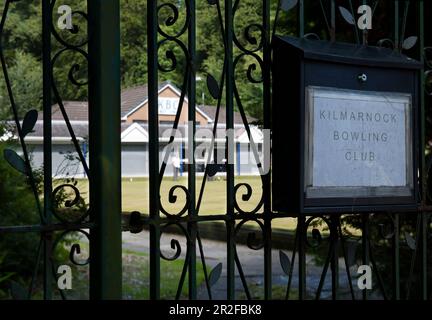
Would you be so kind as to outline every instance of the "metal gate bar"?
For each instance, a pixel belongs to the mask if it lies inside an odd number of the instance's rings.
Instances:
[[[91,253],[90,278],[91,297],[95,299],[122,299],[121,213],[121,157],[120,104],[120,19],[119,0],[89,0],[88,4],[89,24],[89,111],[90,163],[90,186],[91,218],[95,225],[91,233],[90,249]]]

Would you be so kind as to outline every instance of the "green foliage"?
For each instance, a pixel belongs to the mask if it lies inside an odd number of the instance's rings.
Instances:
[[[3,157],[4,149],[21,150],[15,142],[0,142],[0,187],[0,227],[9,226],[36,225],[40,224],[40,220],[33,191],[26,176],[12,167]],[[29,284],[30,279],[37,268],[36,261],[37,250],[40,239],[39,233],[33,232],[29,233],[8,233],[0,235],[0,299],[8,297],[8,290],[12,280],[16,282],[16,286],[26,288],[21,290],[26,290]],[[86,213],[88,206],[84,199],[80,198],[75,206],[68,208],[65,204],[76,195],[66,188],[57,192],[54,200],[57,214],[67,221],[76,221]],[[64,263],[69,261],[69,249],[79,238],[78,234],[71,233],[60,240],[53,253],[53,263]],[[32,170],[38,195],[42,199],[43,187],[43,168]],[[40,295],[39,286],[36,282],[36,297]],[[72,182],[68,179],[63,182],[75,185],[75,181],[72,177]],[[57,231],[54,235],[54,239],[61,235]],[[0,128],[0,136],[4,135],[4,130]],[[39,265],[39,275],[41,270]]]
[[[2,71],[7,72],[11,86],[13,97],[17,106],[18,112],[21,117],[32,108],[40,110],[42,106],[42,23],[41,0],[19,1],[10,3],[3,33],[2,47],[7,69]],[[54,70],[55,83],[61,96],[65,100],[81,100],[87,97],[87,88],[73,85],[68,78],[72,67],[74,67],[72,74],[77,81],[86,82],[87,65],[85,57],[81,54],[66,49],[55,59]],[[85,42],[87,38],[85,20],[80,14],[74,14],[73,22],[77,27],[77,32],[57,30],[59,37],[75,45]],[[6,82],[2,77],[0,84],[0,115],[2,119],[11,117],[11,109],[10,98],[7,91]],[[86,11],[86,1],[78,0],[71,0],[67,3],[75,10]],[[53,37],[53,57],[63,48]],[[53,25],[56,26],[57,8],[62,3],[57,3],[53,11]],[[1,1],[0,13],[2,13],[4,1]],[[82,50],[87,50],[85,45]]]
[[[5,56],[14,56],[14,51],[18,48],[26,53],[30,53],[36,57],[40,57],[42,52],[41,42],[42,36],[41,21],[41,0],[35,0],[33,1],[19,1],[12,3],[10,3],[4,30],[3,33],[3,48],[6,53]],[[1,11],[3,11],[4,1],[1,1]]]
[[[148,254],[127,250],[123,250],[123,275],[124,279],[123,288],[123,299],[149,299],[149,285],[150,277],[148,265],[149,263],[149,258]],[[180,278],[185,261],[180,258],[173,261],[168,261],[161,259],[161,289],[161,299],[170,300],[175,298],[179,284]],[[205,280],[203,266],[200,262],[197,262],[196,269],[197,269],[196,278],[197,287],[204,286],[205,284]],[[181,298],[187,297],[188,287],[188,277],[186,272],[186,280],[183,285],[181,296]],[[206,270],[209,270],[208,265]]]
[[[375,265],[372,264],[372,259],[370,259],[371,266],[376,269],[373,273],[373,295],[379,297],[383,295],[379,284],[381,278],[385,290],[388,295],[392,293],[394,281],[393,276],[394,251],[393,240],[393,230],[392,216],[385,214],[374,214],[369,216],[368,226],[370,243],[369,250],[369,257],[373,257]],[[421,299],[422,275],[420,254],[421,246],[419,242],[416,250],[417,241],[416,236],[419,235],[417,228],[418,220],[418,215],[412,212],[403,214],[399,212],[399,248],[400,290],[402,299],[407,299],[408,287],[410,287],[409,295],[409,299]],[[361,235],[363,228],[363,215],[343,215],[341,218],[341,225],[346,241],[344,250],[349,262],[352,257],[352,263],[359,265],[363,264],[362,255]],[[314,261],[320,265],[324,265],[326,259],[329,253],[328,241],[323,241],[322,244],[308,250],[314,255]],[[329,237],[329,229],[322,219],[316,219],[312,222],[310,227],[322,229],[324,231],[322,234],[323,239]],[[432,282],[431,267],[428,265],[428,286]],[[343,254],[342,247],[339,247],[339,257],[343,259]],[[432,248],[428,247],[428,255],[432,254]],[[410,278],[411,268],[413,268],[412,277]],[[411,265],[413,257],[415,261],[414,265]],[[313,231],[310,240],[313,241]],[[354,279],[359,275],[353,274]],[[420,237],[418,240],[422,241]]]
[[[14,99],[20,117],[22,118],[26,112],[32,109],[41,110],[42,83],[40,79],[41,72],[41,66],[37,59],[29,53],[18,50],[14,53],[13,61],[8,69],[8,74],[11,82],[11,86]],[[12,115],[12,110],[8,93],[5,81],[0,81],[0,106],[2,106],[2,119],[7,118],[11,119]]]
[[[21,116],[31,108],[41,109],[42,84],[41,0],[12,2],[10,6],[4,30],[4,52],[14,96]],[[147,19],[147,0],[122,0],[120,4],[121,8],[121,65],[122,87],[126,88],[147,83]],[[207,73],[212,74],[219,82],[222,74],[224,55],[224,45],[216,5],[211,5],[206,1],[197,1],[197,39],[196,43],[197,51],[196,73],[204,80]],[[85,82],[87,75],[87,62],[82,55],[71,50],[67,50],[56,56],[54,67],[55,84],[63,100],[87,100],[87,86],[77,86],[70,82],[70,75],[79,82]],[[262,119],[262,84],[251,83],[247,77],[248,68],[252,68],[251,76],[258,81],[262,76],[258,61],[247,54],[239,59],[236,69],[236,83],[242,104],[246,113],[259,119]],[[253,24],[262,24],[262,3],[254,0],[241,0],[234,19],[235,35],[241,45],[250,50],[256,49],[263,37],[258,27],[252,27],[247,34],[249,38],[256,39],[257,43],[252,44],[246,40],[246,27]],[[176,58],[177,66],[172,72],[159,72],[159,81],[169,80],[180,88],[183,84],[187,60],[180,46],[173,41],[167,41],[159,48],[159,63],[166,68],[172,63],[165,55],[170,50]],[[172,3],[178,7],[179,13],[177,22],[172,25],[167,25],[167,21],[174,16],[173,11],[166,6],[159,11],[159,25],[163,31],[171,35],[178,33],[186,22],[186,10],[185,1],[167,0],[162,3]],[[86,22],[80,14],[73,14],[73,24],[78,28],[73,32],[57,29],[57,7],[63,3],[58,2],[53,10],[53,25],[60,38],[75,45],[82,43],[87,39]],[[4,81],[0,81],[0,106],[1,116],[10,118],[10,103]],[[212,99],[204,81],[198,81],[197,86],[198,104],[216,105],[216,101]],[[67,3],[73,10],[86,12],[86,0],[71,0]],[[56,38],[52,37],[53,57],[63,48]],[[179,38],[187,47],[187,33]],[[234,57],[241,55],[241,51],[235,47]],[[277,1],[272,1],[273,18]],[[224,16],[224,4],[221,0],[222,19]],[[281,31],[291,28],[282,25]],[[259,50],[256,54],[262,59],[262,54]],[[85,45],[82,50],[87,50]]]
[[[2,70],[2,78],[0,82],[0,115],[2,119],[11,118],[12,112],[10,100],[5,81],[3,76],[3,72],[7,72],[16,105],[20,116],[24,116],[25,112],[32,108],[41,109],[42,86],[41,75],[42,70],[40,60],[42,47],[41,46],[40,9],[40,0],[36,0],[31,3],[25,2],[18,2],[10,4],[8,13],[2,37],[2,47],[5,59],[7,70]],[[1,1],[1,11],[3,11],[3,1]]]
[[[121,9],[121,59],[123,87],[127,87],[147,83],[147,57],[144,51],[146,45],[147,23],[145,17],[147,13],[145,1],[127,0],[120,1]]]
[[[197,4],[197,54],[199,58],[198,65],[198,74],[204,75],[208,73],[215,77],[220,83],[224,61],[225,49],[223,44],[222,27],[219,20],[216,5],[210,6],[207,1],[199,1]],[[262,83],[252,83],[248,77],[248,71],[251,70],[250,77],[257,81],[262,80],[262,74],[258,58],[263,59],[261,50],[254,53],[259,57],[256,58],[251,55],[243,55],[243,52],[235,45],[234,52],[234,59],[238,61],[235,66],[235,82],[239,95],[241,101],[236,101],[236,109],[240,108],[239,102],[240,102],[246,113],[261,120],[263,116],[263,87]],[[261,32],[258,27],[247,27],[255,24],[262,25],[262,2],[258,2],[253,0],[245,0],[240,1],[234,19],[234,36],[245,50],[255,51],[263,39]],[[204,94],[206,98],[205,103],[211,105],[216,105],[217,101],[213,99],[204,86],[205,82],[198,84],[198,95]],[[222,18],[224,14],[224,9],[223,2],[220,1]],[[222,104],[224,104],[225,97],[222,97]],[[197,100],[202,104],[202,99]]]
[[[37,211],[34,197],[25,176],[15,170],[1,157],[0,162],[0,201],[2,204],[0,207],[0,226],[30,225],[39,222],[39,217]],[[0,251],[2,254],[0,261],[0,297],[5,294],[8,282],[6,280],[10,278],[17,280],[29,278],[33,271],[39,239],[38,235],[34,233],[11,233],[0,235]],[[0,155],[2,156],[6,145],[5,143],[0,143]]]
[[[8,280],[15,274],[14,272],[0,271],[0,299],[1,299],[7,296],[7,290],[6,292],[5,285],[6,285]],[[0,270],[1,270],[6,258],[6,253],[2,253],[1,255],[0,253]]]

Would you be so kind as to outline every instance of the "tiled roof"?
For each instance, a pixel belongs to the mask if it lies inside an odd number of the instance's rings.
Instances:
[[[88,102],[72,101],[64,101],[63,104],[65,110],[70,121],[88,121]],[[52,105],[52,120],[64,120],[62,113],[58,104]],[[38,119],[43,121],[43,112],[39,112]]]
[[[71,138],[67,127],[64,122],[53,122],[52,125],[52,137],[61,138]],[[71,122],[72,127],[75,135],[79,138],[88,138],[88,124],[84,122],[80,123],[75,122]],[[29,135],[35,137],[43,137],[43,121],[38,121],[35,126],[33,130]]]
[[[125,89],[122,90],[121,95],[121,117],[125,116],[131,111],[142,103],[148,99],[148,85],[147,84]],[[176,87],[169,82],[170,81],[166,81],[159,84],[158,90],[160,90],[164,87],[169,84],[175,88]]]
[[[123,90],[121,94],[121,116],[123,117],[146,100],[148,97],[148,85],[143,85]],[[70,121],[88,121],[88,102],[84,101],[64,101],[63,104],[65,111]],[[215,120],[216,112],[217,108],[214,106],[198,106],[197,104],[196,108],[203,112],[206,115],[213,121]],[[58,104],[52,105],[52,120],[65,120]],[[221,106],[219,114],[219,119],[218,123],[222,124],[226,122],[226,107]],[[244,124],[243,123],[241,116],[239,112],[234,112],[234,123],[238,125]],[[248,123],[254,123],[257,119],[247,116]],[[159,89],[161,89],[170,82],[165,82],[160,84]],[[43,113],[39,112],[38,120],[43,120]]]
[[[121,95],[121,116],[123,117],[132,110],[145,101],[148,97],[148,85],[142,85],[122,90]],[[64,101],[63,104],[68,116],[71,121],[87,121],[88,117],[88,101]],[[52,108],[52,116],[53,120],[62,120],[64,119],[58,104],[54,104]],[[164,82],[160,84],[159,89],[160,89],[170,83],[168,82]],[[39,111],[39,119],[42,120],[43,118],[43,113]]]
[[[88,121],[88,106],[87,102],[65,101],[64,106],[65,110],[70,121]],[[202,111],[206,115],[213,121],[215,120],[216,112],[217,107],[211,106],[197,106],[196,108]],[[52,120],[64,120],[62,113],[58,104],[57,104],[52,107]],[[226,108],[221,106],[219,114],[219,119],[218,123],[223,124],[226,122]],[[234,123],[238,125],[243,124],[242,118],[239,112],[234,112]],[[253,117],[247,116],[248,123],[251,124],[257,120]],[[126,94],[129,100],[127,101],[132,101],[133,97],[133,92]],[[38,120],[43,120],[43,113],[39,112]]]
[[[70,134],[64,122],[54,122],[52,125],[52,136],[58,138],[65,138],[67,139],[71,138]],[[88,123],[82,122],[71,122],[71,125],[77,138],[87,138],[89,133]],[[159,138],[169,138],[172,129],[172,125],[164,124],[160,124],[159,129]],[[27,136],[34,137],[43,137],[43,121],[38,121],[35,126],[33,131]],[[207,125],[205,126],[198,126],[196,130],[206,130],[206,133],[202,132],[202,136],[208,137],[210,132],[214,129],[212,125]],[[226,138],[225,128],[222,126],[218,126],[216,133],[216,138]],[[182,137],[186,138],[188,133],[188,129],[186,125],[179,125],[178,130]],[[245,131],[243,127],[237,127],[235,130],[235,139],[242,135]],[[121,132],[123,132],[133,124],[123,122],[121,125]],[[148,132],[149,129],[147,124],[138,124]]]
[[[146,85],[141,85],[143,86],[139,86],[123,90],[121,94],[121,117],[125,116],[132,110],[145,101],[148,97],[148,86]]]

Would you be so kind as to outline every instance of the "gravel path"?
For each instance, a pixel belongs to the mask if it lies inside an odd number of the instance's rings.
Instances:
[[[263,297],[264,267],[264,262],[263,250],[255,251],[243,245],[237,245],[237,250],[243,271],[247,280],[249,288],[253,297]],[[212,298],[220,300],[226,299],[226,243],[203,239],[204,254],[206,259],[206,264],[212,268],[219,263],[223,264],[222,274],[220,279],[212,288]],[[149,253],[149,231],[144,231],[139,234],[132,234],[128,232],[123,232],[123,248],[129,250],[145,253]],[[278,290],[278,296],[284,295],[288,281],[288,277],[284,273],[280,264],[279,254],[279,250],[272,250],[272,278],[273,290]],[[307,268],[306,288],[307,295],[313,298],[319,283],[323,267],[316,265],[312,256],[308,255],[306,258]],[[181,257],[184,258],[185,252],[184,238],[177,235],[164,234],[161,240],[161,249],[168,257],[174,253],[170,245],[172,239],[177,239],[181,242],[182,250]],[[339,267],[340,299],[350,299],[348,280],[342,258],[339,260]],[[331,299],[331,274],[329,269],[320,299]],[[245,297],[243,286],[237,270],[236,271],[236,297]],[[293,293],[298,287],[298,259],[294,265],[294,270],[292,283]],[[205,285],[202,285],[198,291],[198,299],[209,299]],[[353,284],[357,298],[361,294],[357,287],[354,279]],[[354,278],[356,274],[356,269],[351,269],[351,275]],[[292,252],[285,251],[286,254],[291,258]],[[199,258],[199,251],[197,248],[197,257]]]

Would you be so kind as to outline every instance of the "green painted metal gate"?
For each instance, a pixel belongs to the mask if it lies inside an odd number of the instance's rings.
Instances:
[[[41,0],[42,37],[44,160],[42,193],[38,188],[37,176],[32,168],[26,136],[35,125],[34,111],[27,112],[22,122],[4,52],[14,46],[2,37],[0,52],[3,74],[20,149],[18,153],[10,149],[4,152],[5,159],[25,176],[35,197],[35,209],[39,215],[39,223],[28,225],[0,225],[0,241],[11,235],[37,234],[39,239],[35,256],[34,271],[27,284],[11,284],[12,295],[17,298],[34,298],[36,279],[43,279],[43,299],[68,298],[68,292],[57,288],[57,266],[70,263],[89,269],[89,290],[91,299],[117,299],[122,297],[122,263],[121,232],[139,232],[145,227],[149,229],[149,291],[151,299],[159,299],[161,295],[161,261],[183,261],[175,298],[181,298],[185,285],[189,299],[198,299],[198,290],[204,290],[206,298],[212,298],[215,286],[225,280],[226,299],[241,298],[236,292],[236,283],[241,286],[245,298],[251,299],[255,296],[237,248],[240,234],[246,230],[246,243],[249,248],[262,254],[263,282],[259,287],[263,298],[270,299],[281,284],[273,285],[275,223],[282,221],[292,221],[295,227],[292,232],[278,233],[279,238],[293,239],[289,254],[280,250],[279,262],[284,273],[284,298],[296,295],[299,300],[321,298],[327,275],[331,277],[331,299],[338,299],[343,291],[339,282],[341,275],[347,278],[347,293],[342,297],[368,299],[369,295],[384,299],[430,299],[431,277],[430,248],[431,224],[429,184],[430,112],[431,40],[426,33],[430,26],[426,18],[432,7],[427,1],[281,0],[277,1],[265,0],[255,2],[261,18],[240,30],[236,26],[236,17],[244,12],[244,0],[147,1],[147,15],[141,18],[147,22],[147,48],[141,48],[148,61],[149,147],[149,212],[134,212],[122,229],[121,218],[120,65],[120,0],[90,0],[83,10],[74,10],[73,15],[87,22],[87,39],[79,43],[72,43],[57,31],[55,16],[60,0]],[[224,164],[226,211],[201,214],[208,177],[215,175],[216,166],[209,161],[205,168],[204,179],[198,179],[195,165],[187,163],[187,186],[175,185],[163,195],[161,186],[165,178],[166,161],[161,166],[158,103],[159,83],[172,72],[181,69],[181,97],[173,128],[177,130],[184,100],[188,98],[189,151],[193,153],[197,147],[194,138],[197,127],[195,108],[197,104],[197,74],[206,75],[208,92],[217,102],[213,133],[217,132],[219,123],[224,121],[227,129],[234,129],[234,111],[239,112],[246,134],[251,137],[251,126],[248,122],[245,107],[247,98],[239,92],[238,81],[245,81],[260,92],[261,129],[271,129],[271,36],[286,32],[295,32],[297,37],[318,38],[392,47],[424,63],[421,82],[424,93],[421,98],[423,156],[420,174],[422,193],[417,213],[384,213],[298,216],[294,213],[273,212],[271,206],[271,173],[261,174],[258,189],[236,178],[234,164]],[[53,180],[52,155],[52,104],[58,104],[67,126],[74,147],[89,179],[90,207],[71,219],[63,214],[68,210],[79,206],[82,192],[73,180],[58,186]],[[67,80],[78,88],[88,88],[89,114],[89,164],[71,125],[58,86],[55,70],[58,57],[71,51],[88,66],[73,61]],[[200,66],[201,57],[196,53],[199,40],[196,11],[198,4],[208,6],[217,23],[224,54],[218,75],[211,74]],[[202,225],[218,221],[224,226],[227,257],[213,268],[208,267],[203,240]],[[356,290],[352,265],[372,265],[376,292]],[[372,6],[376,29],[360,31],[353,20],[361,3]],[[170,243],[174,253],[169,257],[161,251],[161,235],[174,228],[179,232]],[[317,283],[310,284],[308,274],[308,262],[311,254],[322,263]],[[4,0],[0,29],[1,36],[8,21],[8,13],[25,1]],[[68,239],[69,261],[57,261],[56,249]],[[89,244],[89,257],[77,262],[84,242]],[[76,75],[84,69],[89,71],[87,80],[77,79]],[[70,199],[58,200],[64,190],[69,190]],[[165,204],[177,205],[177,212],[170,212]],[[198,271],[205,275],[202,284],[197,281]],[[225,119],[219,119],[221,107],[225,106]],[[247,60],[245,70],[239,67],[241,59]],[[228,135],[226,145],[233,144],[233,137]],[[258,161],[259,169],[270,158]],[[74,34],[82,31],[74,27],[69,31]],[[71,233],[80,235],[80,239],[70,238]],[[339,9],[340,5],[347,9],[343,15]],[[183,248],[176,236],[184,240]]]

